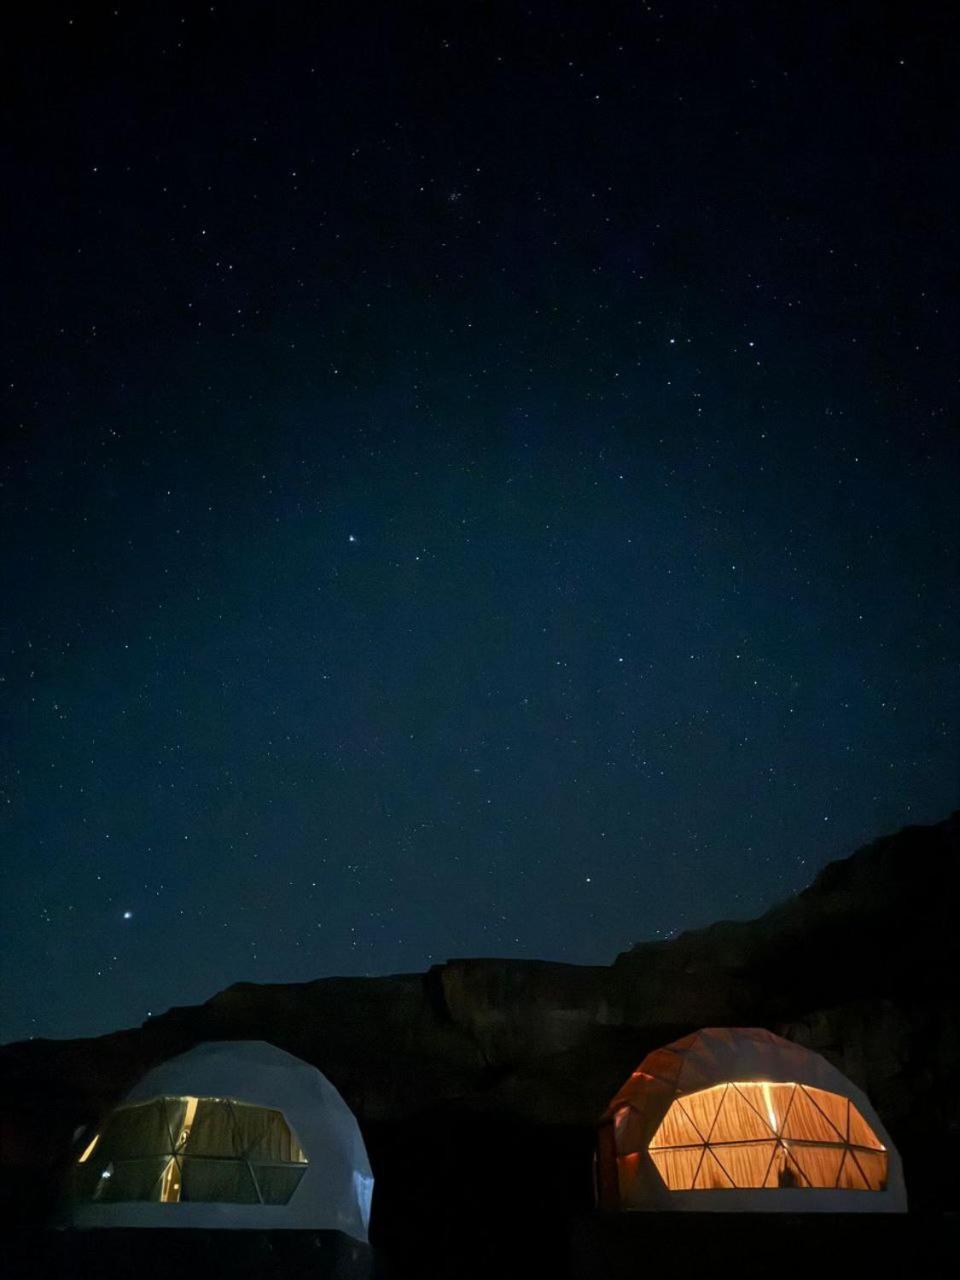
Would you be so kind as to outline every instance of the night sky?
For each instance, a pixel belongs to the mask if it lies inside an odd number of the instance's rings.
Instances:
[[[957,170],[950,6],[861,2],[593,4],[77,3],[33,6],[5,41],[0,672],[3,879],[0,894],[0,1037],[95,1034],[210,996],[229,983],[420,970],[451,957],[496,955],[604,963],[636,941],[762,910],[808,883],[820,866],[888,830],[942,818],[957,801]]]

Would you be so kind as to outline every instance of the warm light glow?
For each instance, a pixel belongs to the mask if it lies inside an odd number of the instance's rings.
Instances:
[[[177,1203],[180,1198],[180,1182],[175,1159],[171,1158],[167,1164],[162,1177],[159,1199],[161,1203]]]
[[[183,1201],[252,1204],[286,1204],[295,1193],[305,1171],[308,1159],[281,1111],[232,1099],[188,1095],[161,1097],[117,1108],[77,1161],[76,1189],[80,1199],[119,1201],[148,1201],[173,1204]]]
[[[884,1190],[887,1177],[887,1152],[850,1099],[811,1086],[790,1082],[753,1081],[725,1083],[674,1099],[649,1145],[649,1154],[665,1184],[671,1191],[744,1188]],[[635,1176],[629,1154],[620,1150],[621,1181]]]
[[[175,1142],[175,1148],[180,1151],[186,1146],[196,1115],[199,1098],[188,1095],[184,1100],[187,1104],[182,1126]]]
[[[79,1163],[83,1163],[88,1160],[95,1148],[99,1140],[99,1133],[94,1135],[94,1136],[79,1158]]]
[[[776,1130],[776,1117],[774,1112],[772,1096],[770,1086],[770,1082],[761,1082],[761,1090],[764,1101],[766,1114],[768,1122],[771,1128]]]

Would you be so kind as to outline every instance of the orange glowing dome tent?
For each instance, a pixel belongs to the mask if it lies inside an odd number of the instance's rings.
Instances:
[[[597,1157],[598,1200],[602,1209],[644,1210],[906,1212],[906,1195],[900,1158],[866,1096],[821,1056],[762,1029],[706,1028],[649,1054],[610,1103],[600,1123]]]

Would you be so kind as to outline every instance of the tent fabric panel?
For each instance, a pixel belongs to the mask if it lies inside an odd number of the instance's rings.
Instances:
[[[630,1198],[633,1185],[636,1180],[641,1157],[639,1153],[633,1153],[617,1158],[617,1179],[620,1199],[622,1203]]]
[[[778,1135],[789,1116],[794,1104],[797,1085],[793,1082],[761,1080],[757,1081],[736,1082],[735,1088],[764,1126],[764,1132]]]
[[[122,1160],[107,1166],[102,1174],[93,1198],[98,1202],[107,1203],[127,1201],[159,1201],[161,1179],[170,1160],[168,1156],[163,1158],[152,1157],[145,1159]]]
[[[830,1141],[846,1141],[848,1128],[848,1117],[850,1102],[849,1097],[844,1093],[829,1091],[804,1084],[803,1090],[807,1097],[821,1114],[834,1133]]]
[[[761,1185],[763,1189],[774,1189],[778,1187],[782,1162],[782,1147],[780,1143],[775,1143],[764,1179]]]
[[[700,1032],[694,1032],[673,1042],[667,1049],[661,1050],[662,1053],[671,1052],[676,1054],[694,1047],[700,1035]]]
[[[884,1147],[873,1130],[863,1117],[855,1105],[851,1102],[849,1108],[849,1124],[848,1139],[851,1144],[860,1147],[864,1147],[878,1151],[883,1151]]]
[[[72,1172],[70,1190],[73,1197],[78,1200],[93,1200],[98,1189],[100,1180],[105,1164],[101,1162],[92,1160],[75,1166]]]
[[[659,1104],[662,1115],[678,1091],[677,1081],[683,1055],[666,1051],[656,1051],[646,1057],[640,1067],[634,1071],[610,1103],[605,1114],[610,1117],[623,1105],[631,1104],[646,1113]]]
[[[792,1153],[792,1149],[780,1143],[777,1160],[782,1161],[778,1173],[778,1186],[782,1188],[809,1188],[810,1184],[806,1174],[796,1161]]]
[[[836,1185],[838,1189],[853,1190],[869,1190],[866,1179],[852,1152],[848,1149],[845,1154]]]
[[[651,1151],[650,1157],[667,1188],[671,1190],[685,1190],[693,1187],[704,1149],[701,1145],[695,1148],[682,1148]]]
[[[689,1046],[682,1043],[656,1052],[648,1057],[641,1066],[639,1077],[646,1075],[676,1087],[685,1061],[685,1050],[693,1046],[693,1037]]]
[[[184,1149],[190,1157],[203,1157],[239,1158],[242,1154],[242,1148],[237,1132],[232,1106],[226,1099],[201,1097],[197,1102],[196,1111]]]
[[[786,1139],[796,1141],[833,1143],[842,1142],[846,1127],[845,1114],[848,1100],[816,1090],[818,1100],[814,1100],[806,1088],[801,1086],[796,1091],[792,1105],[781,1130],[782,1136]]]
[[[736,1084],[729,1087],[724,1096],[711,1137],[711,1143],[772,1139],[773,1133],[767,1120],[763,1117],[762,1102],[754,1096],[755,1084]]]
[[[283,1152],[284,1145],[289,1151],[291,1142],[284,1143],[284,1134],[289,1140],[289,1130],[277,1110],[256,1107],[236,1102],[231,1106],[240,1154],[248,1158],[256,1157],[265,1160],[284,1160],[288,1158]]]
[[[98,1141],[87,1159],[74,1166],[74,1175],[73,1182],[75,1194],[79,1196],[88,1196],[92,1198],[99,1185],[99,1180],[104,1170],[110,1167],[112,1177],[112,1166],[113,1162],[108,1154],[104,1154],[104,1146],[102,1141]]]
[[[185,1126],[192,1123],[192,1112],[194,1108],[191,1104],[192,1100],[185,1097],[166,1097],[161,1100],[164,1106],[167,1128],[170,1135],[171,1144],[169,1150],[176,1151],[181,1144],[185,1134]]]
[[[161,1098],[148,1103],[127,1107],[120,1107],[111,1114],[105,1124],[98,1147],[101,1157],[105,1159],[122,1159],[141,1158],[151,1155],[168,1155],[172,1150],[172,1142],[164,1103]]]
[[[705,1148],[693,1185],[694,1190],[711,1190],[732,1188],[734,1184],[731,1178],[718,1161],[710,1148]]]
[[[729,1085],[724,1084],[685,1095],[674,1104],[681,1107],[704,1140],[710,1137],[720,1106]]]
[[[243,1104],[234,1104],[233,1113],[241,1151],[251,1161],[306,1163],[306,1158],[299,1144],[295,1139],[282,1113],[278,1110],[255,1107]]]
[[[671,1106],[650,1143],[650,1149],[679,1147],[693,1145],[703,1145],[705,1136],[694,1125],[683,1106],[676,1100]]]
[[[305,1166],[285,1166],[253,1165],[252,1169],[263,1204],[280,1205],[288,1203],[299,1185],[306,1171]]]
[[[613,1117],[613,1125],[615,1134],[618,1135],[628,1126],[633,1109],[630,1105],[624,1105],[617,1110]]]
[[[836,1186],[844,1154],[843,1147],[836,1146],[791,1144],[789,1149],[793,1159],[801,1170],[810,1186],[816,1188],[832,1188]]]
[[[626,1105],[615,1112],[613,1126],[613,1132],[616,1151],[620,1154],[625,1154],[642,1149],[645,1144],[645,1129],[639,1116],[632,1106]]]
[[[185,1202],[228,1202],[234,1204],[248,1204],[259,1203],[259,1196],[248,1164],[242,1160],[222,1159],[187,1156],[183,1158],[183,1179],[180,1199]]]
[[[888,1178],[888,1157],[886,1152],[880,1151],[864,1151],[858,1149],[852,1153],[871,1191],[882,1191],[886,1189]]]
[[[776,1146],[772,1136],[769,1142],[736,1143],[711,1145],[711,1149],[735,1186],[742,1188],[760,1188],[764,1186],[767,1175]]]
[[[174,1157],[168,1161],[161,1179],[159,1190],[159,1200],[164,1203],[179,1203],[182,1186],[182,1163],[178,1158]]]
[[[653,1136],[662,1113],[661,1108],[657,1106],[642,1115],[628,1104],[616,1113],[618,1118],[613,1127],[617,1154],[625,1155],[631,1152],[645,1150]]]

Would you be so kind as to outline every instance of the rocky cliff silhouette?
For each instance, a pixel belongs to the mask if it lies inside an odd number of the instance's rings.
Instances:
[[[377,1177],[373,1239],[401,1241],[467,1216],[503,1220],[518,1212],[577,1215],[592,1204],[591,1157],[595,1121],[614,1092],[649,1049],[703,1025],[759,1025],[798,1041],[829,1057],[870,1096],[903,1154],[911,1208],[957,1209],[957,1181],[942,1174],[960,1136],[960,1003],[958,999],[958,814],[936,825],[906,828],[824,868],[807,890],[750,923],[721,923],[662,942],[639,944],[607,966],[586,967],[505,959],[453,960],[420,974],[370,978],[330,978],[297,985],[237,984],[197,1007],[175,1008],[137,1028],[87,1040],[22,1042],[1,1048],[4,1197],[21,1222],[43,1217],[69,1157],[75,1129],[96,1119],[148,1067],[205,1039],[263,1038],[317,1065],[335,1083],[361,1120]]]

